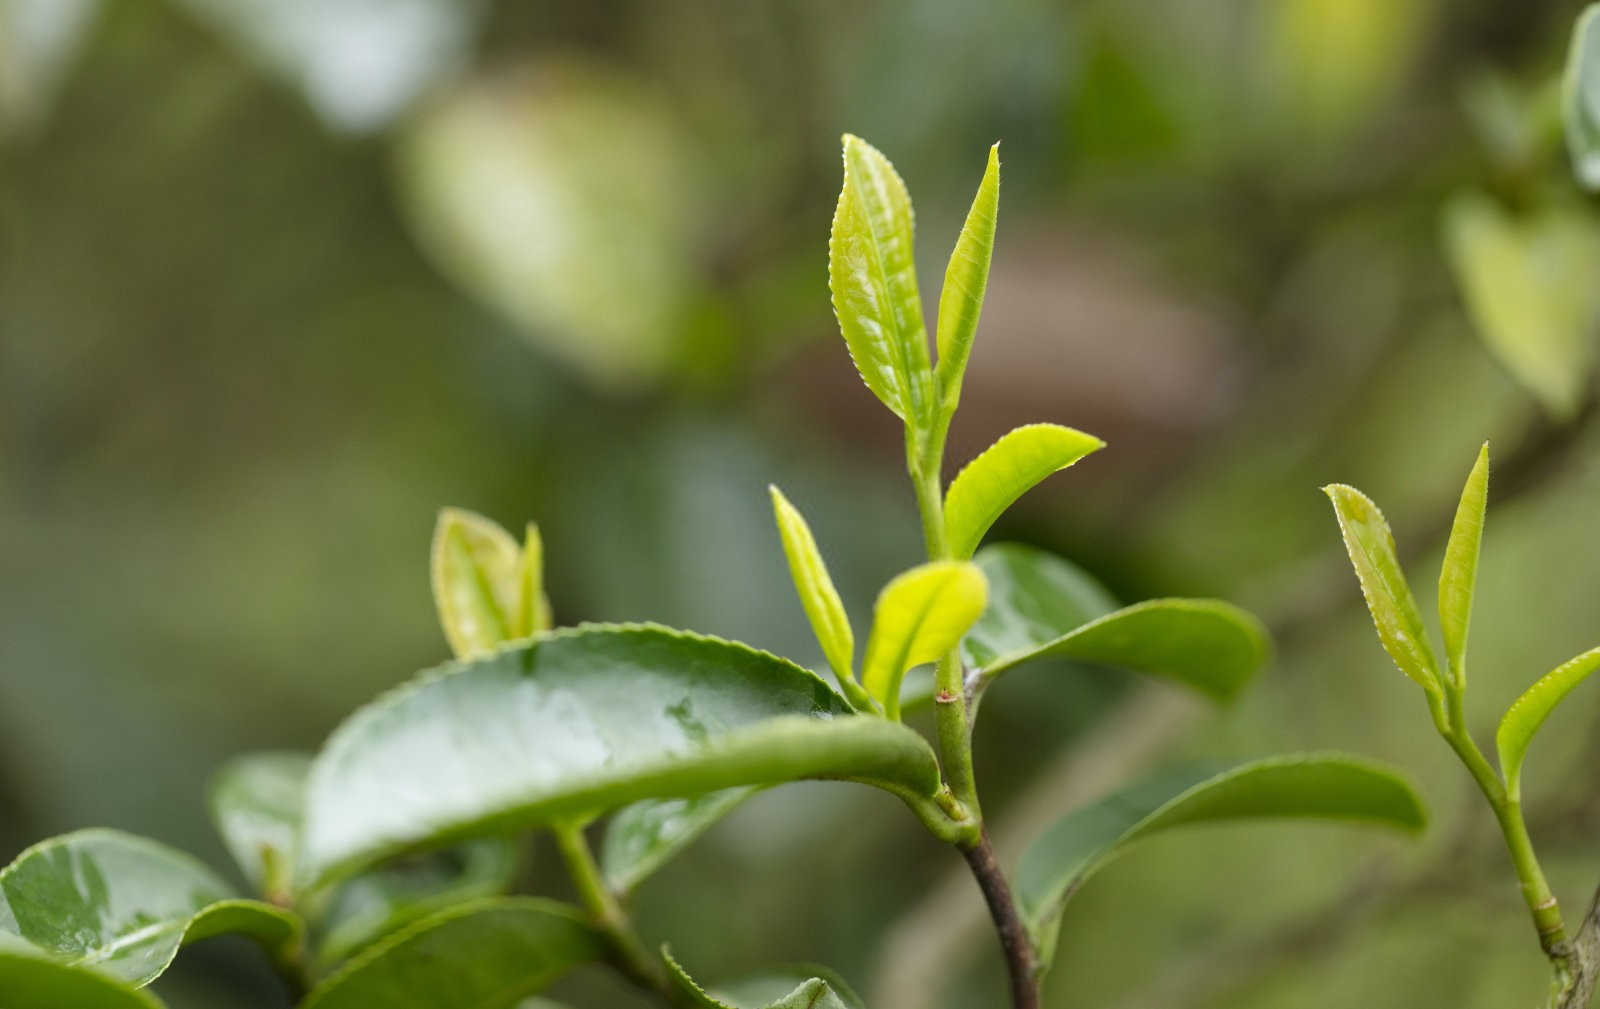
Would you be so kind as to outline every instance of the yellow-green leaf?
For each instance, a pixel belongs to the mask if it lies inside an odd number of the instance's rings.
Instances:
[[[513,636],[520,638],[531,636],[551,628],[553,624],[551,608],[544,586],[544,555],[542,537],[536,523],[528,522],[521,559],[517,618]]]
[[[1564,122],[1567,144],[1575,173],[1581,184],[1592,190],[1600,190],[1600,4],[1591,4],[1580,17],[1574,30],[1563,85]]]
[[[1447,659],[1452,679],[1457,688],[1465,687],[1465,657],[1486,506],[1489,471],[1488,444],[1484,443],[1463,489],[1445,552],[1438,587],[1438,602]]]
[[[432,588],[440,621],[454,654],[462,658],[483,654],[518,636],[516,616],[520,609],[524,576],[522,552],[514,540],[501,526],[482,516],[459,508],[443,508],[437,520],[432,549]]]
[[[841,600],[832,582],[810,529],[802,516],[775,485],[770,489],[778,529],[794,585],[811,626],[828,662],[841,684],[853,678],[854,647],[853,631]]]
[[[863,667],[862,682],[868,692],[882,704],[890,718],[898,718],[901,679],[908,668],[937,659],[950,651],[982,613],[987,603],[987,583],[981,570],[971,562],[941,561],[918,566],[896,577],[879,594]]]
[[[992,523],[1023,494],[1051,474],[1065,468],[1104,446],[1103,440],[1071,428],[1052,424],[1032,424],[1012,430],[969,463],[949,486],[945,503],[946,538],[953,555],[960,559],[970,558]]]
[[[941,408],[948,413],[954,410],[973,343],[985,294],[996,230],[1000,177],[1000,166],[997,142],[990,149],[986,170],[948,264],[940,297],[936,330],[938,358],[936,373],[941,397]]]
[[[1600,648],[1595,648],[1568,661],[1539,680],[1514,702],[1503,717],[1497,731],[1496,742],[1508,794],[1514,799],[1520,798],[1520,775],[1527,750],[1534,736],[1556,706],[1574,689],[1600,667]]]
[[[1369,498],[1351,486],[1336,484],[1322,488],[1333,504],[1348,553],[1382,644],[1400,670],[1432,695],[1443,696],[1438,667],[1419,612],[1399,562],[1392,533],[1380,510]]]
[[[835,313],[849,351],[866,385],[897,415],[910,424],[927,424],[934,406],[933,379],[913,259],[914,217],[906,187],[887,159],[880,152],[856,136],[843,137],[844,179],[833,222],[829,246],[830,286]]]

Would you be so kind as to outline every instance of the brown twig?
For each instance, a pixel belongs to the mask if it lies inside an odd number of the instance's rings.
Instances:
[[[1015,899],[1005,875],[998,862],[986,830],[977,845],[961,850],[985,898],[1003,950],[1011,984],[1013,1009],[1037,1009],[1040,1001],[1038,959],[1032,939],[1020,917]]]

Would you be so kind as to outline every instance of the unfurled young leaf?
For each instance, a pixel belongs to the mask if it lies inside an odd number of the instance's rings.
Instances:
[[[662,956],[677,989],[689,1003],[702,1009],[864,1009],[861,999],[831,972],[787,969],[721,985],[709,992],[702,988],[672,956],[669,948],[663,947]]]
[[[137,989],[100,970],[61,961],[47,952],[8,933],[0,931],[0,991],[5,1009],[164,1009],[164,1003],[148,992]]]
[[[853,681],[854,649],[853,631],[841,600],[832,582],[809,527],[799,512],[774,485],[770,489],[777,525],[793,582],[805,612],[830,666],[841,683]]]
[[[847,778],[882,784],[899,794],[931,797],[938,788],[937,764],[927,744],[914,730],[876,718],[853,715],[850,705],[812,672],[747,646],[649,625],[585,625],[422,674],[356,712],[335,732],[315,761],[309,783],[300,855],[301,885],[331,882],[401,852],[598,813],[646,798],[690,797],[742,785],[765,785],[807,778]]]
[[[953,412],[958,402],[962,380],[974,340],[985,294],[996,230],[1000,179],[999,143],[991,147],[984,175],[948,264],[940,297],[936,330],[937,364],[936,370],[942,410],[947,414]]]
[[[139,987],[165,972],[182,945],[223,933],[242,933],[258,941],[275,959],[300,942],[302,928],[298,918],[268,903],[239,899],[232,888],[194,858],[156,842],[112,830],[90,829],[55,837],[28,848],[0,873],[0,930],[7,930],[70,964],[87,964]]]
[[[889,409],[915,428],[929,425],[937,402],[913,258],[914,217],[906,187],[885,156],[861,139],[847,134],[843,139],[844,180],[834,216],[829,245],[829,275],[834,310],[851,357],[867,386]]]
[[[1456,689],[1464,689],[1466,680],[1465,657],[1487,499],[1489,468],[1488,444],[1484,443],[1461,495],[1444,556],[1438,588],[1438,603],[1449,670]]]
[[[948,489],[945,504],[946,538],[952,554],[958,559],[969,559],[990,527],[1021,495],[1049,476],[1104,446],[1102,440],[1071,428],[1050,424],[1031,424],[1009,432],[962,469]]]
[[[536,523],[528,522],[526,529],[521,561],[518,604],[517,637],[527,637],[550,629],[553,625],[551,606],[544,587],[544,551],[542,537]]]
[[[1340,754],[1306,754],[1274,757],[1245,764],[1219,774],[1208,768],[1190,768],[1162,774],[1067,814],[1031,845],[1022,858],[1015,882],[1026,925],[1034,936],[1041,961],[1048,964],[1054,952],[1062,910],[1084,881],[1132,844],[1157,833],[1200,823],[1269,818],[1289,818],[1360,822],[1417,833],[1425,824],[1425,812],[1413,788],[1397,772],[1374,762]]]
[[[1563,82],[1563,101],[1565,133],[1574,171],[1580,183],[1590,190],[1600,190],[1600,4],[1591,4],[1580,17],[1574,30]]]
[[[358,955],[316,987],[300,1007],[308,1009],[501,1009],[545,988],[574,966],[603,959],[609,950],[605,938],[592,927],[581,910],[545,899],[508,897],[463,903],[417,922]]]
[[[1392,533],[1380,510],[1370,499],[1351,486],[1335,484],[1323,488],[1333,505],[1348,552],[1381,642],[1399,669],[1435,697],[1443,696],[1438,667],[1419,612],[1399,562]]]
[[[759,790],[742,786],[690,798],[646,800],[632,804],[618,811],[607,825],[600,860],[605,882],[617,894],[627,894],[668,860]]]
[[[900,686],[904,673],[913,666],[934,661],[951,651],[984,610],[987,599],[987,584],[981,571],[970,562],[940,561],[919,566],[897,576],[879,594],[863,666],[862,683],[869,694],[883,704],[890,719],[899,717]]]
[[[454,653],[463,658],[485,653],[519,636],[523,576],[523,553],[505,529],[485,517],[455,507],[440,511],[433,540],[431,569],[433,593],[441,624]]]
[[[1520,781],[1522,765],[1532,739],[1553,710],[1567,695],[1600,667],[1600,647],[1579,655],[1560,666],[1539,680],[1514,702],[1503,717],[1498,729],[1496,739],[1502,773],[1509,796],[1513,799],[1520,799]]]

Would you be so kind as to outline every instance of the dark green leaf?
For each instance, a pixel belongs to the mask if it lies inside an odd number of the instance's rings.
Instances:
[[[227,932],[244,933],[259,941],[275,958],[301,941],[299,919],[269,904],[238,899],[229,886],[191,856],[149,840],[109,830],[91,829],[60,836],[30,847],[0,873],[0,930],[9,931],[71,964],[91,965],[137,986],[146,984],[166,970],[182,945]]]
[[[1000,176],[997,143],[991,147],[984,175],[948,264],[940,297],[936,331],[938,358],[936,373],[940,390],[942,410],[948,414],[956,408],[963,376],[973,343],[985,294],[996,230]]]
[[[1425,816],[1419,798],[1402,777],[1380,764],[1341,754],[1307,754],[1268,758],[1213,775],[1210,769],[1190,769],[1164,774],[1069,813],[1032,844],[1022,858],[1015,884],[1025,919],[1045,963],[1053,956],[1062,908],[1084,881],[1128,846],[1145,837],[1174,828],[1201,823],[1260,818],[1304,818],[1371,823],[1416,832],[1424,826]]]
[[[1600,189],[1600,4],[1591,4],[1581,15],[1574,30],[1563,85],[1564,120],[1567,143],[1576,176],[1585,187],[1592,190]]]
[[[471,662],[451,664],[429,672],[361,709],[334,734],[312,768],[300,862],[303,879],[325,882],[400,852],[468,837],[590,815],[645,798],[688,797],[726,788],[809,778],[859,779],[905,794],[932,796],[939,782],[932,752],[916,732],[878,718],[853,716],[846,701],[808,670],[745,646],[650,625],[594,625],[558,632]]]
[[[844,180],[833,221],[829,247],[829,274],[834,310],[849,351],[866,385],[897,415],[912,425],[927,425],[935,407],[933,379],[913,259],[913,212],[905,186],[884,155],[854,135],[843,137]]]
[[[989,606],[962,641],[964,658],[971,668],[982,668],[1007,656],[1028,653],[1099,617],[1109,614],[1119,606],[1117,600],[1086,572],[1049,552],[1021,544],[994,544],[980,550],[974,560],[989,582]]]
[[[1520,782],[1522,766],[1532,739],[1553,710],[1567,695],[1600,667],[1600,647],[1579,655],[1560,666],[1539,680],[1514,702],[1503,717],[1497,732],[1497,748],[1508,793],[1513,799],[1520,798]]]
[[[1050,424],[1033,424],[1011,430],[963,468],[948,488],[945,503],[945,528],[949,548],[956,559],[969,559],[990,527],[1018,498],[1045,478],[1105,446],[1102,440],[1071,428]]]
[[[5,932],[0,932],[0,998],[5,1009],[164,1009],[164,1004],[148,992],[140,991],[109,975],[94,969],[62,962],[49,954]]]
[[[731,983],[711,992],[704,991],[663,946],[662,956],[678,989],[690,1002],[702,1009],[863,1009],[859,997],[829,972],[800,973],[786,969]]]
[[[1466,677],[1465,657],[1487,499],[1489,471],[1488,444],[1484,443],[1464,487],[1446,547],[1438,588],[1438,603],[1449,670],[1457,690],[1465,687]]]
[[[617,893],[627,893],[758,790],[741,786],[690,798],[646,800],[624,807],[613,816],[606,829],[601,856],[601,865],[608,886]]]
[[[296,853],[296,838],[303,808],[305,780],[311,764],[310,755],[282,752],[248,754],[229,761],[213,777],[208,798],[213,821],[235,861],[256,891],[270,901],[284,904],[290,896]]]
[[[496,898],[458,905],[417,922],[364,951],[314,989],[300,1009],[507,1009],[553,982],[573,966],[605,957],[606,941],[586,921],[581,911],[555,902],[533,898]]]

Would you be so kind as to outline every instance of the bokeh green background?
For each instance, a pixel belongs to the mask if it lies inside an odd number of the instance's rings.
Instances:
[[[1051,1006],[1497,1007],[1534,1002],[1545,971],[1485,812],[1372,637],[1319,484],[1351,481],[1385,504],[1428,610],[1443,529],[1477,444],[1492,438],[1496,471],[1473,638],[1471,715],[1481,733],[1535,676],[1600,639],[1600,437],[1592,418],[1600,208],[1571,185],[1550,108],[1575,4],[1500,0],[1258,0],[1043,3],[474,2],[443,0],[0,0],[0,859],[50,833],[105,823],[192,848],[224,865],[201,800],[210,768],[249,748],[313,748],[348,709],[447,654],[427,596],[426,549],[435,510],[449,503],[544,527],[557,619],[649,619],[737,637],[814,664],[820,658],[788,585],[764,486],[776,481],[809,516],[858,625],[883,579],[916,560],[920,539],[895,423],[855,378],[831,320],[823,264],[843,130],[865,135],[894,159],[917,201],[924,296],[931,299],[990,142],[1004,141],[999,249],[952,454],[963,460],[1015,422],[1053,420],[1104,435],[1111,447],[1032,494],[1000,530],[1072,556],[1127,599],[1174,593],[1218,594],[1253,607],[1280,633],[1279,656],[1247,701],[1219,713],[1101,671],[1039,668],[1012,677],[985,703],[978,766],[1002,849],[1034,818],[1166,759],[1337,746],[1393,760],[1415,772],[1436,815],[1421,844],[1317,827],[1230,828],[1153,842],[1093,881],[1069,915],[1048,998]],[[848,786],[803,785],[764,794],[643,888],[641,927],[707,978],[780,960],[830,963],[885,1009],[998,1005],[1002,988],[994,940],[967,927],[980,899],[956,860],[891,799]],[[1574,917],[1600,872],[1600,697],[1584,693],[1556,715],[1531,760],[1534,831]],[[249,947],[220,940],[191,950],[159,988],[179,1008],[283,1004]],[[1463,193],[1480,193],[1511,228],[1558,219],[1562,242],[1509,252],[1465,298],[1448,222]],[[604,976],[579,975],[560,991],[585,1009],[640,1004]],[[542,841],[528,885],[561,892]],[[1517,363],[1562,346],[1543,386]]]

